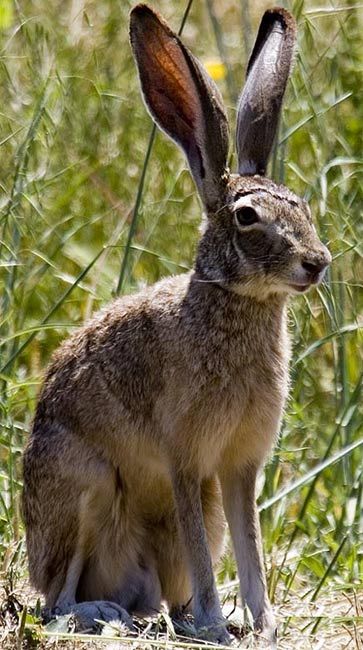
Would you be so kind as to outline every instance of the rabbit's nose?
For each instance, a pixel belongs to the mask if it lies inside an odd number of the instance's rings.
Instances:
[[[313,281],[318,278],[327,267],[330,262],[324,261],[316,261],[312,262],[302,260],[301,264],[303,268],[310,276]]]

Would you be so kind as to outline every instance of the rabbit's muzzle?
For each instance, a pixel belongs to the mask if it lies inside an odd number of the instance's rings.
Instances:
[[[326,269],[330,263],[330,259],[329,261],[322,260],[324,261],[313,261],[315,262],[307,261],[302,261],[301,265],[306,273],[312,284],[319,284],[322,280],[325,274]],[[330,258],[330,252],[329,255]]]
[[[327,269],[332,260],[331,254],[323,244],[316,253],[302,258],[298,269],[295,269],[294,273],[294,277],[291,283],[289,283],[292,289],[300,293],[306,291],[313,285],[318,285],[323,279]]]

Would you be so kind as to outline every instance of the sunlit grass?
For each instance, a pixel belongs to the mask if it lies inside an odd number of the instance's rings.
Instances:
[[[0,452],[0,558],[3,577],[26,576],[24,533],[20,515],[21,457],[44,367],[60,341],[117,292],[127,293],[168,274],[181,272],[192,265],[200,220],[200,204],[181,153],[159,132],[144,166],[152,125],[140,99],[137,77],[128,43],[128,12],[133,3],[108,1],[7,2],[0,14],[0,159],[0,346],[1,413]],[[294,632],[313,638],[332,624],[325,608],[328,594],[344,594],[353,600],[362,593],[362,425],[363,219],[362,98],[363,14],[359,1],[331,4],[299,1],[286,3],[299,21],[299,45],[272,167],[273,176],[309,200],[320,233],[335,257],[327,282],[320,290],[293,301],[289,315],[294,339],[292,389],[278,449],[266,468],[260,501],[271,597],[282,610],[285,639],[293,638]],[[232,0],[225,2],[194,2],[184,28],[184,40],[211,69],[218,63],[218,79],[233,124],[235,96],[242,83],[245,63],[247,4],[242,5]],[[187,3],[160,1],[157,7],[178,30]],[[228,552],[219,571],[220,583],[236,580],[235,566]],[[250,18],[254,31],[267,2],[250,3]],[[321,603],[320,617],[306,609],[303,620],[296,616],[296,599],[312,607]],[[358,607],[344,624],[354,633]]]

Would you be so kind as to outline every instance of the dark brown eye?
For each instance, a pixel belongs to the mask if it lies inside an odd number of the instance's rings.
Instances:
[[[244,226],[251,225],[258,222],[259,218],[257,212],[250,206],[244,206],[235,211],[235,215],[239,225]]]

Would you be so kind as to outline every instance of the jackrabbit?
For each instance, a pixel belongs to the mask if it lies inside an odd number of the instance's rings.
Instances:
[[[287,394],[290,349],[286,323],[286,305],[289,294],[301,293],[320,281],[332,257],[317,237],[306,202],[264,176],[274,138],[294,50],[295,23],[288,11],[278,8],[265,12],[248,66],[246,83],[239,102],[237,122],[238,175],[227,170],[228,122],[218,89],[197,60],[157,13],[142,3],[131,11],[131,40],[146,105],[158,125],[183,148],[204,207],[206,219],[193,272],[164,280],[139,293],[116,300],[58,349],[47,372],[24,460],[24,508],[31,581],[45,596],[47,606],[61,613],[73,612],[87,626],[96,618],[119,618],[132,626],[130,614],[155,612],[164,600],[175,618],[190,602],[199,636],[226,643],[229,639],[216,591],[213,570],[222,550],[225,514],[233,541],[242,597],[253,615],[255,628],[274,645],[276,625],[267,594],[255,493],[256,476],[275,443]]]

